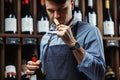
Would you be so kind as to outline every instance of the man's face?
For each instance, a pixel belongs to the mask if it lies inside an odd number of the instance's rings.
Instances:
[[[63,4],[59,5],[51,1],[48,1],[46,0],[45,4],[46,2],[46,8],[48,15],[50,19],[50,23],[51,21],[52,23],[54,18],[58,19],[59,22],[63,24],[67,23],[72,17],[72,11],[74,8],[74,1],[73,0],[71,1],[72,0],[68,0]]]

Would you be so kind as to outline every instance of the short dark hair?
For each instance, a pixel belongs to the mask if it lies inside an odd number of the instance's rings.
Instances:
[[[58,4],[63,4],[68,0],[47,0],[45,1],[50,1],[55,3]]]

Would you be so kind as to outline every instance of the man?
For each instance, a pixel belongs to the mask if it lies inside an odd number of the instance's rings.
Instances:
[[[72,11],[74,8],[74,0],[45,0],[46,8],[50,20],[51,26],[51,31],[56,31],[56,34],[49,32],[51,33],[46,33],[42,38],[40,46],[40,60],[39,60],[36,62],[28,61],[27,70],[27,75],[34,74],[34,73],[36,69],[41,68],[41,70],[46,72],[45,76],[45,80],[102,80],[104,76],[105,68],[104,52],[103,48],[103,44],[101,36],[99,31],[97,27],[90,25],[86,23],[80,22],[73,17],[72,15]],[[60,24],[59,25],[55,25],[53,21],[55,20],[53,19],[57,19]],[[42,67],[39,66],[42,64]]]

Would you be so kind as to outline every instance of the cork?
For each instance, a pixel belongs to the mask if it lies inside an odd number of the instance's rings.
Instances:
[[[60,25],[59,21],[58,21],[55,17],[54,22],[56,26]]]

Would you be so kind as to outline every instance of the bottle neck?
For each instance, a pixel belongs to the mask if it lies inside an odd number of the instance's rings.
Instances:
[[[24,4],[24,6],[25,12],[29,13],[30,11],[30,6],[28,4]]]
[[[45,1],[44,0],[40,0],[39,7],[41,12],[42,10],[42,12],[45,11]]]
[[[44,0],[40,0],[40,5],[43,6],[45,5],[45,1]]]
[[[40,1],[38,5],[38,19],[41,20],[42,16],[44,21],[46,18],[47,16],[48,18],[45,6],[45,0],[38,0]]]
[[[5,9],[6,7],[5,12],[5,17],[8,18],[8,17],[11,18],[15,18],[16,17],[15,14],[14,9],[14,5],[13,0],[9,0],[5,2]]]
[[[30,13],[30,4],[29,0],[23,0],[22,3],[23,10],[22,8],[24,16],[28,15],[28,16],[32,15]]]
[[[22,0],[22,4],[29,4],[29,0]]]
[[[75,7],[79,7],[79,3],[78,0],[75,0]]]
[[[26,11],[29,11],[30,9],[29,0],[24,0],[24,4]]]
[[[106,0],[105,4],[105,8],[108,9],[110,8],[109,1],[110,0]]]
[[[111,15],[110,12],[110,7],[109,0],[106,0],[105,3],[105,7],[109,17],[109,20],[112,21]]]
[[[5,4],[5,5],[7,9],[7,10],[12,11],[13,11],[14,5],[12,0],[8,0]]]
[[[13,13],[14,15],[14,6],[13,2],[10,2],[9,5],[10,13]]]
[[[88,0],[88,7],[91,7],[92,9],[93,5],[93,0]]]

